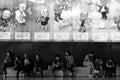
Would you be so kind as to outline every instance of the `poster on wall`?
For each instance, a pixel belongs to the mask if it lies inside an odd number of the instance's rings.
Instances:
[[[46,41],[54,41],[58,36],[55,35],[63,36],[62,37],[63,40],[63,37],[66,38],[65,40],[74,42],[79,41],[79,42],[83,41],[87,42],[92,41],[96,41],[96,38],[99,39],[98,42],[103,42],[103,38],[99,38],[104,35],[101,34],[104,33],[109,37],[106,37],[108,42],[110,41],[120,41],[118,37],[117,40],[114,40],[117,38],[113,38],[115,35],[116,37],[118,33],[119,35],[120,27],[120,1],[118,0],[9,0],[1,0],[0,3],[0,33],[1,37],[0,39],[3,40],[4,38],[11,41],[12,40],[17,40],[16,35],[17,37],[19,32],[22,37],[24,37],[25,33],[29,34],[30,40],[31,41],[44,41],[44,37]],[[63,33],[69,33],[68,37],[64,37],[65,36],[67,36]],[[59,38],[57,39],[62,42],[62,41],[59,36]],[[100,33],[99,35],[97,34]]]

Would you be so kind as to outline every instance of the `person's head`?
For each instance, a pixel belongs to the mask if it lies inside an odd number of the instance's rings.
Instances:
[[[71,56],[71,52],[70,51],[66,51],[66,56]]]
[[[113,62],[112,58],[109,58],[108,60],[109,62]]]
[[[89,51],[89,55],[92,56],[94,55],[94,51]]]
[[[19,60],[19,56],[17,56],[16,55],[15,60]]]
[[[3,14],[2,15],[4,19],[6,19],[10,18],[11,14],[12,14],[10,10],[4,10]]]
[[[25,52],[24,57],[25,58],[27,58],[27,54]]]
[[[57,54],[55,58],[57,59],[55,60],[59,60],[60,58],[60,54]]]
[[[9,50],[6,55],[9,56],[11,56],[11,52]]]
[[[35,57],[37,59],[41,56],[38,54],[36,54]]]

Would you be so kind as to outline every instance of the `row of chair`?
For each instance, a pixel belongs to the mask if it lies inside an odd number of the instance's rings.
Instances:
[[[71,77],[72,75],[72,73],[70,71],[66,70],[67,71],[57,70],[56,70],[53,74],[51,70],[43,70],[43,77],[50,77],[54,76],[55,77],[65,77],[63,76],[67,77]],[[90,67],[75,67],[73,68],[74,70],[74,74],[75,72],[74,76],[77,77],[87,77],[89,75]],[[12,77],[16,76],[17,71],[15,71],[13,67],[9,67],[8,69],[7,67],[7,76]],[[120,68],[117,68],[116,71],[116,76],[120,76]],[[36,74],[37,77],[40,77],[41,75],[40,71],[39,73],[38,71]],[[23,73],[20,73],[20,77],[22,77],[27,76]]]

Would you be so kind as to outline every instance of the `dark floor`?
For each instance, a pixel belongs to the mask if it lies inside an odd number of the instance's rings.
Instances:
[[[87,77],[82,77],[70,78],[72,77],[68,78],[70,77],[63,78],[59,77],[57,78],[0,78],[0,80],[120,80],[120,77],[112,78],[95,78],[91,79]]]

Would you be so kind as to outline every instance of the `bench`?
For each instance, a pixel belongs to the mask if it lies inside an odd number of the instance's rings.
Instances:
[[[66,77],[70,77],[74,75],[68,70],[66,70],[65,72],[64,70],[64,76]]]
[[[46,77],[52,77],[53,75],[52,74],[52,70],[43,70],[43,76]]]
[[[13,69],[15,68],[13,67],[8,67],[7,70],[7,76],[10,77],[15,77],[17,73],[17,71]],[[20,72],[19,75],[21,77],[25,76],[23,75],[25,74]]]
[[[63,77],[64,75],[63,70],[55,70],[53,74],[54,77]]]
[[[74,67],[74,69],[73,69],[75,73],[75,76],[78,77],[84,77],[88,76],[90,71],[90,67]]]

